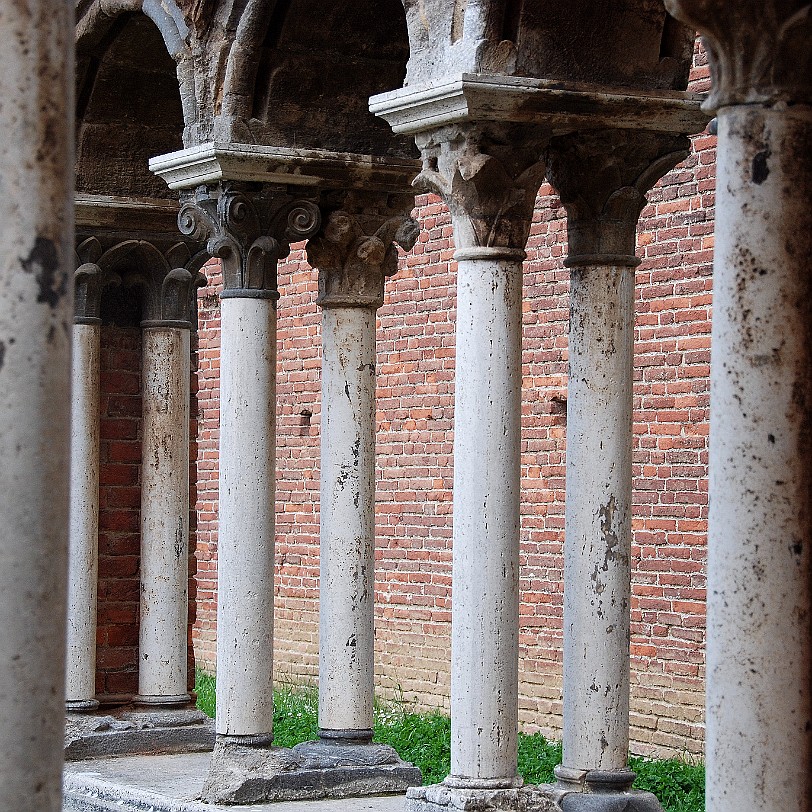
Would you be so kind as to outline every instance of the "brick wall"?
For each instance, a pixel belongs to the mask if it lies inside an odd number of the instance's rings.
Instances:
[[[101,333],[100,463],[99,574],[97,644],[97,693],[103,697],[137,693],[140,532],[141,386],[141,329],[136,327],[103,326]]]
[[[632,646],[632,746],[635,753],[701,753],[703,733],[704,611],[711,271],[714,188],[715,137],[695,137],[692,155],[657,185],[640,220],[638,247],[635,395]],[[389,282],[378,325],[378,446],[376,627],[377,681],[382,694],[401,694],[419,707],[448,707],[450,630],[455,294],[455,268],[448,211],[436,196],[420,196],[416,205],[422,229],[417,247],[402,259],[399,274]],[[568,285],[565,215],[548,186],[539,194],[525,268],[523,335],[520,714],[524,728],[560,736],[561,715],[562,561],[566,424]],[[314,682],[317,672],[320,313],[315,305],[317,279],[298,249],[280,269],[278,416],[276,671],[279,678]],[[214,670],[218,412],[219,280],[216,264],[210,264],[200,306],[197,460],[197,610],[194,632],[195,651],[201,666]],[[691,90],[707,89],[707,67],[698,55]]]

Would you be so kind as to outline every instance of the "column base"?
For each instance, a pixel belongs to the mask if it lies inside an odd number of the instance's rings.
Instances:
[[[630,789],[636,774],[630,770],[576,770],[559,765],[554,771],[559,783],[542,787],[562,812],[663,812],[663,807],[653,793]]]
[[[69,761],[125,755],[196,752],[211,750],[215,743],[214,722],[194,707],[157,709],[150,710],[129,705],[106,714],[89,712],[67,713],[65,735],[65,760]]]
[[[94,698],[95,699],[77,700],[66,700],[65,707],[67,713],[86,713],[94,711],[98,709],[100,704],[98,700]]]
[[[291,749],[269,746],[248,746],[229,737],[218,737],[201,798],[207,803],[244,804],[291,800],[315,800],[325,798],[343,798],[402,793],[409,787],[421,783],[422,777],[418,769],[400,759],[394,749],[386,745],[318,741],[300,744]]]
[[[463,787],[461,781],[453,781],[454,787],[445,783],[424,787],[413,787],[407,791],[405,812],[561,812],[554,800],[541,788],[534,786],[524,786],[505,788]]]
[[[191,703],[192,699],[191,694],[186,693],[177,695],[144,695],[138,694],[133,696],[132,701],[135,706],[157,707],[164,707],[173,706],[182,707]]]

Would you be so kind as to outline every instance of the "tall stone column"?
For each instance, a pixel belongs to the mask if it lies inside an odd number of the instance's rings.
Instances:
[[[75,272],[75,309],[73,333],[71,418],[70,495],[67,652],[66,665],[66,707],[69,712],[91,711],[98,707],[95,692],[98,562],[99,476],[100,464],[99,423],[100,373],[100,304],[104,275],[100,267],[92,262],[83,262]],[[98,259],[102,250],[95,239],[84,241],[78,252],[80,259]]]
[[[4,5],[0,17],[0,207],[0,238],[3,248],[0,293],[0,483],[0,797],[5,808],[26,812],[56,812],[60,811],[65,689],[65,656],[71,344],[73,301],[70,279],[73,268],[72,138],[73,126],[73,13],[71,4],[56,0],[29,0]]]
[[[385,277],[397,272],[397,243],[408,250],[415,244],[418,225],[407,216],[372,214],[333,210],[321,235],[308,243],[308,259],[319,272],[319,304],[322,309],[322,415],[321,424],[319,724],[321,741],[363,743],[372,740],[374,679],[375,420],[376,310],[383,302]],[[407,213],[414,204],[410,195],[403,207]]]
[[[440,786],[410,789],[407,804],[409,810],[434,810],[456,805],[466,809],[488,798],[500,808],[524,808],[522,779],[517,775],[519,574],[522,263],[537,193],[544,175],[545,133],[517,126],[472,124],[446,128],[416,138],[425,162],[417,183],[442,195],[451,209],[458,267],[455,408],[451,721],[452,725],[451,775]]]
[[[562,809],[616,809],[618,791],[628,791],[635,776],[628,768],[629,723],[630,561],[631,550],[634,293],[636,226],[647,192],[657,180],[687,155],[688,140],[681,136],[607,130],[553,138],[548,155],[548,176],[568,211],[569,256],[565,264],[571,268],[564,573],[563,763],[555,770],[562,790],[576,793],[562,799]],[[634,809],[661,809],[654,795],[634,792]]]
[[[237,188],[219,187],[205,195],[190,199],[182,208],[179,218],[181,232],[209,237],[208,251],[223,262],[224,289],[221,294],[220,462],[218,566],[217,715],[217,745],[204,795],[211,802],[229,799],[219,770],[231,775],[229,759],[241,760],[240,747],[267,748],[273,743],[273,617],[275,506],[275,420],[277,261],[289,252],[289,242],[307,238],[318,230],[321,221],[319,208],[309,200],[294,200],[282,192],[256,193],[250,198]]]
[[[189,443],[191,351],[190,343],[193,276],[187,269],[178,268],[170,271],[160,282],[147,288],[145,319],[141,323],[143,331],[143,408],[140,599],[139,654],[139,692],[134,700],[136,704],[150,706],[183,705],[190,701],[187,685],[187,648],[189,553]]]
[[[706,104],[718,117],[718,150],[711,371],[707,640],[707,807],[715,812],[768,809],[808,812],[812,807],[812,504],[809,469],[812,458],[812,279],[809,260],[812,255],[812,100],[812,20],[807,2],[723,3],[668,0],[670,11],[703,32],[714,84]]]

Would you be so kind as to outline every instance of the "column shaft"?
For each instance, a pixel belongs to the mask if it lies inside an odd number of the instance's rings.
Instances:
[[[376,309],[361,307],[323,307],[322,314],[323,359],[322,364],[320,590],[320,639],[319,724],[324,737],[343,732],[353,738],[371,737],[373,721],[374,663],[374,547],[375,525],[375,349]]]
[[[178,704],[188,702],[187,679],[189,476],[190,329],[174,327],[147,327],[143,333],[143,442],[142,465],[140,645],[139,660],[139,702],[146,704]]]
[[[73,312],[69,278],[73,270],[72,176],[73,168],[73,5],[59,0],[25,0],[3,4],[0,22],[0,243],[3,247],[0,292],[0,494],[0,797],[3,808],[20,812],[58,812],[61,808],[61,772],[63,756],[70,409],[70,349]]]
[[[98,706],[95,695],[98,559],[99,469],[100,324],[74,324],[73,332],[70,481],[70,503],[66,701],[69,710],[88,710]]]
[[[808,812],[812,807],[812,682],[810,678],[812,651],[810,567],[812,552],[810,481],[812,398],[812,295],[809,262],[812,251],[812,153],[812,112],[807,105],[778,109],[757,105],[725,106],[719,112],[719,137],[711,381],[710,486],[707,660],[707,804],[715,812],[738,812],[744,809],[779,809],[783,812]]]
[[[626,768],[628,748],[631,503],[632,491],[632,398],[634,306],[634,267],[591,265],[571,270],[567,436],[564,631],[564,698],[563,767],[581,770]]]
[[[275,298],[223,297],[221,304],[221,388],[219,541],[218,545],[217,734],[237,736],[271,736],[273,727],[273,601],[274,577],[276,312]]]
[[[517,784],[518,673],[518,600],[521,379],[521,342],[522,250],[476,248],[457,251],[458,277],[455,425],[451,712],[452,720],[452,752],[451,779],[469,779],[467,786],[490,781],[497,787]]]

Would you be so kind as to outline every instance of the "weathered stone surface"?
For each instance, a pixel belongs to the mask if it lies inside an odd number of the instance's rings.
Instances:
[[[567,793],[559,802],[562,812],[662,812],[663,808],[654,794],[640,791],[628,791],[615,793]]]
[[[666,0],[665,4],[670,13],[701,33],[711,69],[712,89],[706,101],[707,110],[714,110],[727,105],[784,102],[806,104],[812,103],[812,16],[809,4],[804,0],[741,0],[731,3],[720,0]]]
[[[116,712],[107,714],[67,714],[65,735],[65,760],[71,761],[118,755],[189,752],[211,750],[214,746],[214,722],[195,708],[173,710],[143,711],[126,708]]]
[[[381,745],[366,745],[347,747],[307,743],[291,750],[276,747],[252,748],[225,741],[217,741],[202,796],[209,803],[242,804],[289,800],[310,800],[324,798],[340,798],[399,793],[421,780],[420,771],[400,760],[391,748]],[[358,751],[363,748],[371,748],[366,756]],[[336,749],[336,753],[324,753]]]
[[[479,246],[524,249],[529,232],[536,196],[545,174],[544,151],[550,135],[542,128],[533,126],[468,123],[417,134],[416,141],[423,159],[423,169],[413,183],[417,188],[434,192],[443,197],[451,210],[456,249]]]
[[[442,784],[426,787],[415,787],[408,790],[405,811],[410,812],[494,812],[558,812],[558,808],[553,800],[538,787],[530,786],[508,789],[468,789],[452,788]]]

